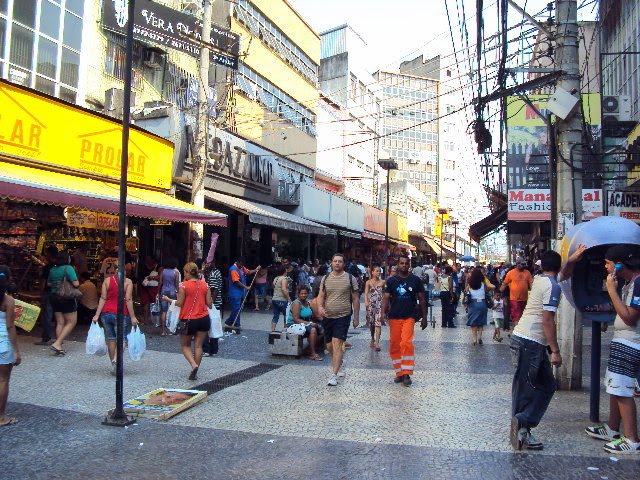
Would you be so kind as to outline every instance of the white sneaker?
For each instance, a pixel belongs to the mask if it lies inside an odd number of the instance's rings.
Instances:
[[[338,377],[342,378],[346,376],[346,370],[343,364],[340,369],[338,373],[337,374]]]
[[[111,369],[111,375],[116,376],[117,374],[117,366],[116,361],[112,361],[111,364],[112,368]]]
[[[623,455],[640,455],[640,442],[635,443],[623,436],[622,436],[617,440],[604,444],[604,450],[609,453]]]
[[[330,378],[327,383],[328,386],[337,386],[338,384],[338,379],[337,375],[333,374]]]
[[[591,437],[594,438],[610,442],[619,439],[621,435],[620,432],[612,430],[607,423],[602,423],[585,428],[585,433]]]

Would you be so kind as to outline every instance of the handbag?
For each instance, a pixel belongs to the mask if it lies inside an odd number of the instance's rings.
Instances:
[[[77,300],[83,296],[82,292],[77,288],[73,286],[71,282],[67,278],[66,271],[67,267],[64,268],[63,278],[59,284],[56,294],[57,299],[62,300]]]
[[[161,306],[159,298],[156,298],[155,302],[150,305],[150,311],[151,315],[158,316],[160,315],[161,310]]]
[[[485,287],[485,301],[487,305],[488,308],[490,309],[494,308],[494,301],[493,296],[490,290]]]

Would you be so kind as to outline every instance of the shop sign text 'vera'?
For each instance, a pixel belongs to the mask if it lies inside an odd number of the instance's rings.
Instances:
[[[270,187],[273,174],[273,170],[272,159],[264,155],[247,151],[245,142],[239,142],[239,145],[229,139],[224,139],[213,135],[209,135],[208,140],[209,169],[215,172],[228,176],[243,180],[251,183]]]

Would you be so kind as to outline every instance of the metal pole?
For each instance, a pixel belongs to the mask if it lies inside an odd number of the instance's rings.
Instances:
[[[443,261],[444,256],[443,247],[443,241],[444,221],[444,214],[441,214],[441,218],[440,245],[441,250],[440,257],[440,263],[444,262]]]
[[[456,261],[457,257],[457,222],[455,223],[454,224],[454,262]]]
[[[590,420],[594,422],[599,422],[600,387],[600,371],[601,349],[601,323],[599,322],[592,321],[592,337],[591,360],[590,389]]]
[[[126,238],[125,231],[127,219],[126,211],[128,164],[128,153],[132,72],[133,40],[135,0],[128,0],[128,19],[126,36],[124,94],[122,129],[121,167],[118,239],[118,285],[116,346],[116,405],[110,416],[101,423],[111,426],[127,426],[135,421],[128,418],[123,409],[123,345],[124,341],[125,271],[125,244]]]
[[[206,46],[210,45],[210,34],[212,27],[212,0],[203,0],[203,16],[202,39],[199,62],[199,78],[198,103],[195,138],[195,151],[192,157],[192,180],[191,203],[200,207],[204,207],[205,198],[204,191],[204,183],[206,175],[208,160],[206,153],[206,148],[209,118],[208,105],[208,100],[210,56],[210,49]],[[202,223],[191,223],[189,239],[189,257],[192,261],[203,257],[203,248],[204,228]]]
[[[389,265],[389,245],[388,247],[389,239],[389,214],[390,192],[390,180],[389,176],[390,174],[390,170],[388,167],[387,171],[386,182],[386,207],[385,238],[385,274],[388,278],[390,272]]]
[[[580,107],[564,120],[559,118],[557,124],[557,149],[556,174],[557,188],[556,195],[557,221],[556,226],[555,249],[559,249],[560,243],[566,231],[572,224],[580,222],[582,214],[582,157],[579,147],[572,156],[572,146],[582,143],[583,120]],[[580,92],[579,47],[579,34],[577,20],[577,0],[556,0],[556,17],[557,31],[555,55],[556,69],[563,72],[556,86],[570,92]],[[567,301],[558,311],[558,341],[563,360],[562,366],[557,369],[556,378],[559,388],[563,390],[581,389],[582,383],[582,329],[580,317]]]

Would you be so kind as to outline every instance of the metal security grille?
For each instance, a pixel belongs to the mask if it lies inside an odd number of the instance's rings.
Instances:
[[[260,376],[265,374],[273,370],[280,368],[283,365],[260,363],[260,364],[250,367],[198,385],[193,388],[195,390],[205,390],[209,395]]]

